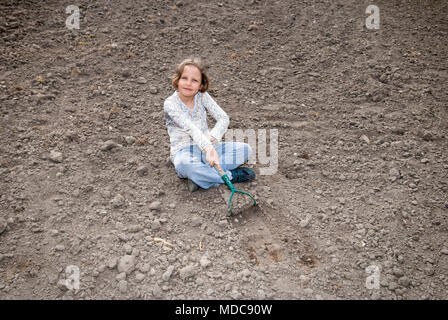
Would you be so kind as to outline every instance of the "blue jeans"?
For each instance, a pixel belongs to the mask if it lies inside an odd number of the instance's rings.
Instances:
[[[201,152],[197,145],[191,145],[183,148],[176,152],[173,158],[173,162],[177,173],[180,178],[188,178],[197,184],[201,188],[206,189],[224,183],[221,177],[215,168],[210,166],[206,160],[206,152]],[[218,155],[220,165],[224,172],[228,175],[229,179],[232,179],[231,170],[236,168],[248,160],[252,152],[251,148],[248,144],[241,142],[224,142],[212,144]]]

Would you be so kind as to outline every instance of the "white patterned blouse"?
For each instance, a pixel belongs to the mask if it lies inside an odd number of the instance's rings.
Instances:
[[[210,136],[212,136],[219,142],[227,130],[229,123],[229,118],[225,111],[215,102],[208,92],[203,93],[199,92],[194,96],[194,108],[192,109],[185,105],[178,95],[177,89],[172,95],[165,100],[164,105],[164,116],[171,144],[170,153],[170,158],[173,163],[174,154],[184,147],[192,144],[196,144],[202,152],[209,143],[211,145]],[[215,127],[210,132],[208,128],[206,110],[210,113],[216,121]]]

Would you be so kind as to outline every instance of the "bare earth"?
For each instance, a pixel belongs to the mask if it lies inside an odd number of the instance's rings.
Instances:
[[[0,299],[448,299],[448,55],[448,1],[376,1],[381,16],[380,30],[370,30],[365,27],[367,1],[228,0],[214,1],[19,1],[0,2]],[[258,175],[255,182],[235,186],[256,196],[259,206],[228,217],[226,185],[190,193],[168,160],[169,141],[163,118],[163,100],[171,94],[170,79],[176,63],[189,56],[199,56],[209,61],[212,86],[210,93],[231,118],[230,129],[278,130],[278,171],[272,175]],[[68,4],[78,5],[81,15],[79,30],[69,30],[65,25]],[[248,164],[258,172],[267,164]],[[64,281],[75,277],[80,272],[79,283]]]

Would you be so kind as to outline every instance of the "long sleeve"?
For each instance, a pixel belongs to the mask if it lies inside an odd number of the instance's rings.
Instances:
[[[189,115],[183,110],[179,108],[179,106],[167,100],[166,100],[164,104],[164,111],[178,127],[186,131],[202,151],[204,151],[207,145],[211,144],[210,140],[204,135],[201,131],[190,119]]]
[[[230,121],[228,116],[224,110],[219,106],[206,91],[202,96],[202,102],[204,106],[210,113],[216,121],[215,127],[210,131],[210,135],[216,138],[217,141],[220,141],[227,130]]]

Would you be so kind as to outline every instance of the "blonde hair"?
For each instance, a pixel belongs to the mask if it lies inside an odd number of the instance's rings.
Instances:
[[[201,87],[199,91],[203,93],[207,91],[210,83],[209,79],[206,73],[207,66],[206,65],[200,58],[187,58],[177,65],[176,68],[175,74],[173,76],[172,80],[172,84],[173,88],[177,90],[179,81],[180,78],[186,65],[192,65],[198,68],[201,73]]]

